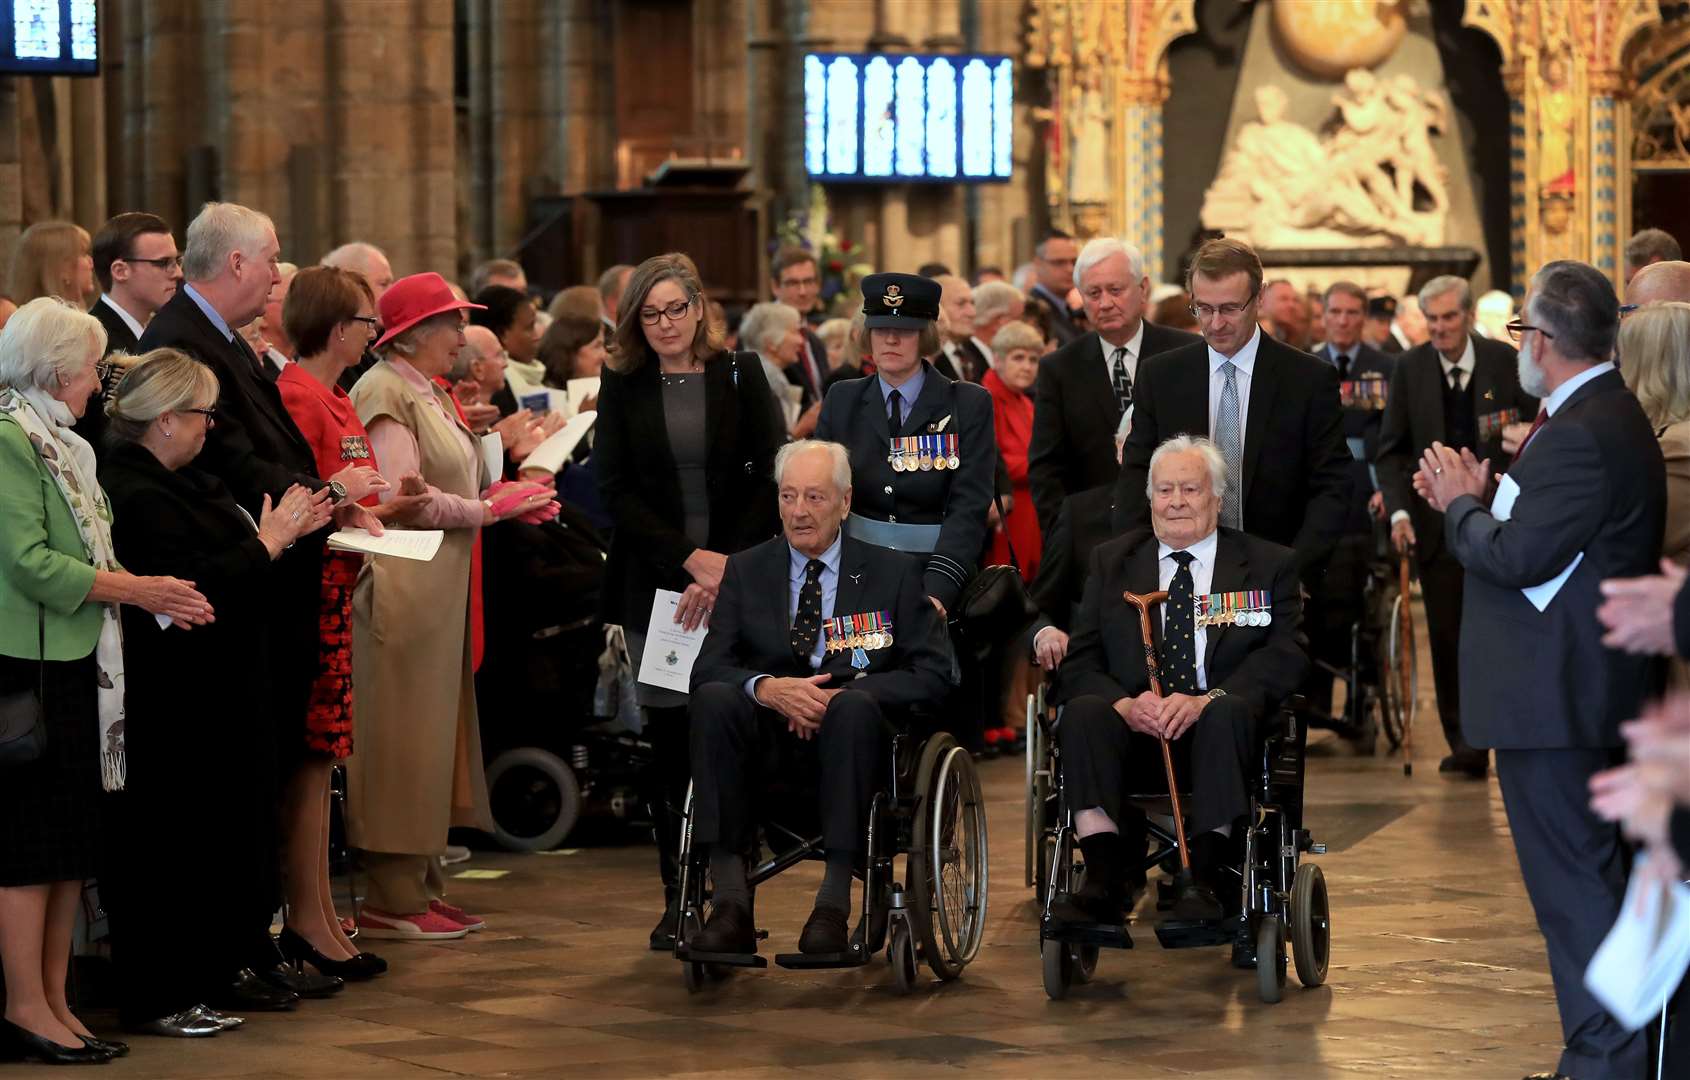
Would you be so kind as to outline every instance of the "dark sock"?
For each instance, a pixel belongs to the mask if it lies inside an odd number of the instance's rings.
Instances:
[[[1084,859],[1088,885],[1095,883],[1110,895],[1119,895],[1123,890],[1124,875],[1123,846],[1120,834],[1116,832],[1102,832],[1079,838],[1078,842]]]
[[[1231,843],[1229,838],[1216,831],[1212,830],[1188,836],[1193,877],[1198,884],[1214,887],[1220,877],[1221,869],[1227,862]]]
[[[709,857],[709,862],[712,880],[713,902],[718,905],[728,902],[735,902],[749,907],[751,900],[744,856],[719,845],[713,845]]]
[[[816,906],[826,906],[849,913],[851,909],[850,892],[853,880],[852,873],[854,853],[829,851],[826,855],[824,877],[816,898]]]

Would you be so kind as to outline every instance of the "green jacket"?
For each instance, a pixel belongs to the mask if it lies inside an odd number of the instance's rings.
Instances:
[[[101,628],[101,605],[86,601],[96,577],[70,508],[56,482],[46,470],[21,427],[9,417],[0,415],[0,655],[31,659],[38,657],[38,605],[45,606],[45,660],[82,659],[94,650]]]

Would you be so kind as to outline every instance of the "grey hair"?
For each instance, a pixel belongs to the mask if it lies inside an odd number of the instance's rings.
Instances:
[[[1143,258],[1138,248],[1112,237],[1097,237],[1087,242],[1075,260],[1073,280],[1076,288],[1082,288],[1082,276],[1100,262],[1120,254],[1126,258],[1130,280],[1137,282],[1144,278]]]
[[[802,439],[782,445],[776,453],[774,464],[774,477],[778,487],[781,483],[788,464],[798,455],[814,450],[824,450],[829,454],[832,466],[832,479],[838,491],[842,494],[851,490],[852,473],[849,454],[845,447],[836,442],[814,439]]]
[[[385,254],[375,245],[362,241],[354,241],[340,245],[323,256],[320,261],[320,265],[363,272],[373,257],[386,258]]]
[[[1618,300],[1610,280],[1590,265],[1572,260],[1556,260],[1546,264],[1533,276],[1528,305],[1529,321],[1542,325],[1552,339],[1558,353],[1570,360],[1597,363],[1611,358],[1619,327]]]
[[[1633,235],[1625,245],[1625,259],[1631,267],[1639,267],[1656,261],[1677,261],[1682,259],[1681,247],[1672,235],[1658,228],[1646,228]]]
[[[379,347],[378,351],[384,356],[393,353],[408,359],[416,354],[423,340],[439,330],[457,327],[460,315],[456,309],[431,316],[418,322]]]
[[[765,353],[794,327],[800,324],[800,315],[796,310],[783,303],[775,302],[763,302],[755,305],[746,312],[739,325],[739,339],[742,345],[760,353]]]
[[[57,380],[74,378],[86,364],[99,360],[107,346],[107,332],[98,319],[65,300],[50,296],[36,298],[18,308],[0,331],[0,385],[22,390],[32,387],[50,391]]]
[[[1025,303],[1024,293],[1013,285],[1005,281],[984,282],[974,288],[975,316],[975,328],[984,326],[1007,315],[1017,302]]]
[[[228,202],[207,202],[187,227],[183,255],[183,275],[189,282],[213,280],[223,273],[230,255],[236,252],[254,256],[264,244],[267,232],[274,232],[273,222],[267,215],[239,204]]]
[[[1425,310],[1429,301],[1453,291],[1458,292],[1460,305],[1463,310],[1470,313],[1474,310],[1474,300],[1469,283],[1466,279],[1456,275],[1441,275],[1433,278],[1425,283],[1418,292],[1418,301],[1421,311]]]
[[[1213,495],[1217,498],[1223,497],[1227,488],[1225,458],[1217,444],[1208,438],[1188,435],[1180,435],[1168,439],[1160,444],[1152,454],[1147,471],[1146,492],[1147,499],[1152,496],[1157,465],[1165,456],[1193,452],[1199,453],[1203,458],[1210,474]]]

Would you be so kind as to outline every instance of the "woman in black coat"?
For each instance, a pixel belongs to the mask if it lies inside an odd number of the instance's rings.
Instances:
[[[631,656],[639,660],[656,590],[681,592],[677,618],[690,629],[708,618],[729,555],[770,537],[779,529],[772,459],[785,434],[775,427],[768,386],[757,356],[723,351],[721,328],[709,321],[697,268],[685,254],[673,253],[647,259],[634,271],[622,299],[611,359],[602,373],[594,457],[602,500],[615,525],[604,585],[604,620],[625,628]],[[686,694],[641,684],[636,691],[658,762],[648,790],[657,827],[660,867],[666,890],[666,913],[651,935],[652,948],[671,948],[677,909],[678,817],[663,804],[681,805],[690,773]]]
[[[268,692],[267,578],[284,549],[330,520],[329,495],[293,486],[273,508],[267,495],[249,517],[219,480],[190,466],[214,421],[219,382],[210,368],[171,348],[151,351],[123,377],[107,405],[109,448],[98,473],[113,506],[115,553],[130,572],[176,576],[194,582],[214,608],[215,621],[191,630],[165,628],[145,610],[125,607],[122,614],[126,668],[128,780],[112,815],[111,923],[123,1021],[144,1031],[175,1036],[215,1034],[223,1025],[212,1007],[259,1006],[268,997],[292,998],[244,970],[255,950],[247,940],[256,909],[268,906],[278,800],[276,732],[260,706]],[[195,912],[191,933],[166,933],[187,911]]]

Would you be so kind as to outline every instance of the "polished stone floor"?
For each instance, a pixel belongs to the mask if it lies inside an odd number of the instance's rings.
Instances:
[[[984,764],[992,845],[990,915],[985,947],[959,981],[900,996],[884,963],[853,971],[809,974],[778,969],[744,974],[692,996],[674,959],[644,950],[655,914],[649,850],[611,845],[530,857],[482,851],[460,870],[505,872],[496,879],[455,880],[453,899],[488,918],[489,929],[457,943],[386,946],[392,974],[286,1016],[253,1016],[243,1031],[195,1043],[136,1038],[132,1056],[99,1071],[113,1078],[513,1076],[517,1077],[770,1076],[861,1077],[979,1075],[1046,1077],[1200,1077],[1206,1080],[1308,1080],[1319,1077],[1509,1078],[1554,1065],[1561,1042],[1550,985],[1495,784],[1444,780],[1435,769],[1444,748],[1433,718],[1423,710],[1414,776],[1405,779],[1399,757],[1359,758],[1323,735],[1311,750],[1308,820],[1329,853],[1320,858],[1331,892],[1335,944],[1329,984],[1303,991],[1292,974],[1283,1004],[1261,1005],[1250,973],[1231,970],[1224,950],[1163,952],[1145,926],[1132,952],[1105,952],[1095,982],[1051,1003],[1042,990],[1031,891],[1022,885],[1022,764],[1016,759]],[[819,875],[807,866],[780,878],[758,898],[770,953],[792,949]]]

